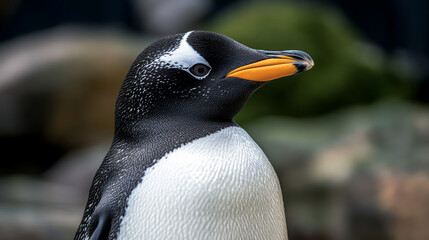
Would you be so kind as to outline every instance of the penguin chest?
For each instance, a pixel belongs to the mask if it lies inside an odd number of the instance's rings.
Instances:
[[[147,170],[141,182],[132,192],[129,198],[125,214],[122,219],[118,239],[287,239],[283,202],[278,179],[271,165],[262,151],[245,131],[238,127],[229,127],[215,133],[188,143],[166,155],[153,166]]]

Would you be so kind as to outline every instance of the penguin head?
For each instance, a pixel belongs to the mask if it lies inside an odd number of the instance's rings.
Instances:
[[[222,35],[204,31],[193,31],[182,34],[178,34],[165,37],[148,46],[134,61],[121,89],[116,106],[116,124],[123,122],[135,122],[143,119],[154,118],[159,119],[172,117],[195,118],[210,121],[231,121],[254,91],[264,84],[274,79],[298,73],[310,69],[313,65],[313,61],[309,55],[300,51],[273,51],[255,50]]]

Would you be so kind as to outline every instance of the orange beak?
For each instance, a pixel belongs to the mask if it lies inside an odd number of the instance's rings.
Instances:
[[[252,81],[264,82],[291,75],[308,70],[312,68],[314,64],[313,59],[307,54],[301,51],[294,50],[288,51],[266,51],[258,50],[258,52],[265,54],[268,58],[263,60],[246,65],[235,69],[228,73],[225,77],[234,77]]]

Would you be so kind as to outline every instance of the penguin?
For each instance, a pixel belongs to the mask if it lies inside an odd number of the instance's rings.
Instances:
[[[221,34],[204,31],[191,31],[186,33],[166,36],[148,46],[134,61],[120,89],[115,108],[115,120],[114,137],[111,147],[95,175],[81,222],[74,239],[78,240],[115,239],[119,240],[134,239],[287,239],[286,221],[281,189],[277,175],[264,153],[246,132],[233,119],[254,91],[271,80],[309,70],[314,64],[312,58],[304,52],[295,50],[283,51],[273,51],[255,50]]]

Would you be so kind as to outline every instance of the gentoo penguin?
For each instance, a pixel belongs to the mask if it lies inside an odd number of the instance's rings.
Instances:
[[[192,31],[186,33],[164,37],[149,46],[137,57],[125,79],[117,100],[115,114],[115,133],[112,145],[96,174],[91,187],[87,206],[74,239],[130,239],[160,240],[173,239],[287,239],[286,223],[282,196],[278,178],[264,153],[246,132],[232,120],[253,92],[268,81],[307,70],[313,66],[313,61],[309,55],[300,51],[266,51],[252,49],[222,35],[204,31]]]

